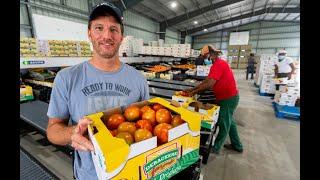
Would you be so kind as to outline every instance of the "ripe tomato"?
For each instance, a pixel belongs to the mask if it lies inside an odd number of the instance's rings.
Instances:
[[[160,104],[156,103],[154,105],[153,103],[152,109],[156,111],[158,111],[160,109],[166,108]]]
[[[171,124],[174,128],[175,127],[179,125],[184,123],[184,120],[182,120],[180,115],[174,115],[172,119]]]
[[[136,130],[135,123],[129,122],[125,122],[121,123],[118,127],[118,133],[123,132],[128,132],[132,134],[133,136],[134,134],[134,133]]]
[[[154,129],[154,135],[158,137],[157,138],[159,144],[163,144],[167,142],[168,142],[168,130],[172,128],[173,128],[172,125],[165,123],[161,123],[157,125]]]
[[[156,121],[159,123],[166,123],[170,124],[171,122],[171,114],[169,110],[165,109],[158,109],[160,110],[156,111]]]
[[[125,110],[124,114],[125,118],[129,121],[135,121],[139,119],[140,117],[140,110],[138,106],[133,105],[128,107]]]
[[[151,122],[148,120],[140,120],[138,121],[137,121],[135,125],[136,125],[136,128],[141,129],[146,129],[150,131],[151,133],[153,129]]]
[[[139,129],[136,131],[135,132],[134,136],[135,142],[139,142],[144,140],[147,139],[151,138],[152,136],[152,134],[149,130],[145,129]]]
[[[147,105],[144,106],[140,109],[141,113],[142,114],[146,112],[147,110],[151,109],[151,107]]]
[[[113,137],[115,137],[118,133],[118,131],[119,130],[115,129],[110,131]]]
[[[125,122],[125,117],[121,114],[114,114],[112,115],[111,115],[107,122],[107,128],[111,130],[117,129],[119,125],[123,122]]]
[[[147,120],[151,122],[152,126],[156,125],[156,114],[154,110],[150,109],[148,110],[144,113],[142,115],[142,119]]]
[[[118,133],[116,137],[119,138],[121,138],[125,140],[127,144],[131,145],[134,141],[134,139],[132,135],[133,134],[131,134],[128,132],[122,132]]]

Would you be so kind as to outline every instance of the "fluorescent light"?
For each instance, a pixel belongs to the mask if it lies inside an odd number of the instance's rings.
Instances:
[[[202,30],[206,32],[208,30],[206,29]]]
[[[169,5],[173,8],[175,8],[177,5],[177,3],[175,2],[173,2]]]
[[[198,22],[196,21],[194,21],[194,24],[198,24]]]

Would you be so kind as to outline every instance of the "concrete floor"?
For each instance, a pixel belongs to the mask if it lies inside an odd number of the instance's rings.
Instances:
[[[244,146],[244,151],[241,155],[228,150],[222,149],[220,154],[213,160],[210,155],[207,165],[202,165],[202,172],[204,180],[273,180],[296,180],[300,179],[300,126],[299,122],[275,118],[274,112],[271,105],[272,100],[269,97],[259,96],[257,92],[257,88],[253,86],[253,82],[244,80],[244,72],[235,72],[240,92],[240,103],[235,113],[235,117],[238,124],[238,129],[240,137]],[[64,154],[56,150],[56,148],[50,145],[46,146],[41,145],[37,140],[42,139],[42,135],[30,133],[22,138],[19,144],[29,151],[39,160],[62,179],[72,179],[72,172],[71,159]]]
[[[208,164],[203,166],[202,171],[204,175],[204,180],[214,179],[219,180],[296,180],[300,179],[300,123],[292,120],[278,119],[275,117],[273,109],[271,105],[272,101],[269,97],[263,96],[259,96],[257,92],[258,89],[253,85],[253,81],[246,81],[243,74],[237,77],[239,92],[240,90],[240,101],[237,109],[235,113],[235,118],[238,123],[238,129],[240,137],[244,147],[244,154],[238,154],[223,148],[221,152],[214,160],[209,156]],[[230,143],[229,138],[226,143]]]

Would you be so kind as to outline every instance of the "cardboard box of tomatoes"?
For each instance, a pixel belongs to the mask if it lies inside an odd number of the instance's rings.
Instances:
[[[88,128],[89,136],[94,146],[94,152],[91,152],[96,171],[99,179],[168,179],[196,162],[199,158],[201,115],[202,114],[190,111],[180,106],[174,105],[172,103],[161,98],[157,97],[149,100],[133,104],[124,109],[116,108],[94,114],[87,116],[94,122]]]
[[[218,121],[220,106],[213,104],[204,104],[198,101],[197,100],[197,96],[189,97],[185,92],[181,91],[176,91],[174,95],[172,96],[172,100],[176,102],[181,106],[185,108],[194,112],[197,112],[201,114],[201,127],[207,128],[208,129],[212,129],[217,122]]]
[[[211,104],[207,103],[208,104],[203,104],[203,103],[198,101],[194,101],[194,102],[189,103],[187,107],[188,110],[197,112],[201,114],[202,115],[201,122],[201,127],[208,129],[212,129],[217,122],[219,117],[220,106],[219,106],[215,104]]]

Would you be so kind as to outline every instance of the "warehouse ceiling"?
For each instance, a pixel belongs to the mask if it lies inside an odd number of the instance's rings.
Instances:
[[[300,22],[300,0],[132,0],[120,0],[122,4],[127,5],[130,3],[129,9],[163,24],[168,28],[186,32],[187,35],[198,35],[223,29],[235,27],[253,22],[260,21]]]

